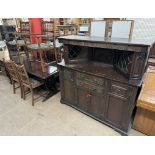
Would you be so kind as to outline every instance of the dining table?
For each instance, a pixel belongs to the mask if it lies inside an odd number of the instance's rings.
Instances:
[[[37,61],[35,61],[25,60],[23,63],[28,74],[37,78],[43,81],[45,85],[45,87],[48,92],[46,96],[43,100],[44,101],[45,101],[58,92],[59,92],[59,72],[57,68],[57,65],[55,64],[45,66],[45,71],[43,72],[41,68],[41,63]]]

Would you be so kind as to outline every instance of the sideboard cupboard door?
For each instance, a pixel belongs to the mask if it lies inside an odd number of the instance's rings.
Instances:
[[[75,90],[73,82],[66,80],[63,81],[64,87],[64,100],[68,102],[69,104],[73,105],[75,102]]]
[[[128,117],[128,110],[129,106],[128,104],[128,100],[122,97],[118,96],[117,95],[108,93],[107,95],[106,114],[105,118],[106,120],[107,121],[112,124],[118,127],[118,128],[125,129],[125,131],[128,127],[126,126],[126,122],[124,118],[126,118],[127,115]]]
[[[81,88],[78,87],[77,90],[78,107],[87,113],[97,117],[98,118],[99,118],[103,119],[105,114],[105,98],[104,94],[97,94],[93,92],[92,92],[89,90]]]
[[[88,93],[89,92],[85,89],[84,89],[77,87],[77,103],[79,108],[84,111],[87,112],[87,105],[88,105],[90,101],[89,98],[86,97],[86,96]]]
[[[74,83],[74,75],[73,71],[67,69],[61,68],[60,69],[59,73],[60,75],[61,90],[61,94],[62,100],[63,100],[67,103],[71,105],[72,105],[76,104],[75,97],[75,93],[76,89]]]
[[[88,113],[89,113],[97,117],[98,118],[102,119],[102,120],[104,119],[105,111],[105,95],[96,94],[90,93],[91,96],[89,97],[90,99],[90,101],[88,105],[88,110],[87,108]]]

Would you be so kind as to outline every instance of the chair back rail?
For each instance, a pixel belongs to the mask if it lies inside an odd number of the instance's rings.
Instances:
[[[22,84],[27,86],[31,88],[32,88],[32,84],[31,83],[27,72],[24,65],[16,65],[17,70],[21,80]]]
[[[17,71],[15,64],[12,60],[8,60],[10,61],[4,61],[5,65],[6,68],[12,80],[19,81],[20,81],[18,72]]]

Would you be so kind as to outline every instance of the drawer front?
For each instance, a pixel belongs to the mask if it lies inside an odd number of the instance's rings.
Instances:
[[[76,83],[76,85],[82,89],[86,89],[91,92],[96,93],[103,93],[104,91],[104,89],[93,85],[79,80],[77,80]]]
[[[117,95],[121,97],[128,98],[129,96],[130,87],[129,86],[118,83],[112,82],[111,84],[110,91],[111,93]]]
[[[64,79],[71,81],[75,81],[74,80],[73,72],[69,70],[64,70]]]
[[[88,82],[88,83],[92,83],[96,85],[103,86],[104,86],[105,82],[104,79],[100,78],[85,74],[81,73],[77,73],[77,75],[76,73],[77,79]]]

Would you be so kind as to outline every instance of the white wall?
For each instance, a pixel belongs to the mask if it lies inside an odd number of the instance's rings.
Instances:
[[[134,19],[135,21],[133,31],[133,33],[132,38],[135,39],[148,39],[155,40],[155,18],[136,18]]]

